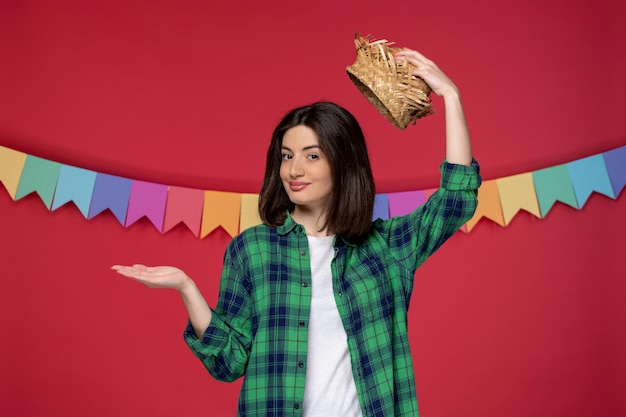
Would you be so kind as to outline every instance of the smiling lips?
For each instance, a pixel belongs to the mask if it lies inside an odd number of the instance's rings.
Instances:
[[[307,187],[309,184],[307,183],[294,181],[290,181],[292,182],[289,182],[290,189],[293,191],[300,191]]]

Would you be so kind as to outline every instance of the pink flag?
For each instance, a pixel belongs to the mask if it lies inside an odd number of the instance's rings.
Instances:
[[[125,227],[128,227],[145,215],[161,233],[163,230],[163,225],[165,209],[167,197],[168,186],[159,184],[135,180],[132,180],[131,189]]]

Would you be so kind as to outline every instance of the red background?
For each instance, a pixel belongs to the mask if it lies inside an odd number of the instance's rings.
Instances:
[[[355,29],[420,50],[439,64],[461,87],[475,151],[487,180],[564,163],[626,144],[626,54],[624,50],[626,3],[618,1],[459,1],[389,3],[365,0],[357,2],[316,1],[213,2],[115,1],[104,2],[62,1],[1,1],[0,11],[0,145],[65,164],[129,178],[202,189],[257,193],[261,184],[266,149],[273,126],[290,107],[321,99],[336,101],[351,110],[361,122],[367,137],[379,193],[436,187],[444,148],[443,103],[435,97],[437,113],[400,132],[379,115],[350,83],[344,68],[354,61],[353,33]],[[505,229],[484,219],[468,234],[458,233],[418,271],[410,315],[412,347],[422,416],[614,416],[626,414],[626,312],[623,258],[626,245],[625,192],[616,201],[594,193],[581,211],[558,203],[543,220],[522,211]],[[162,236],[145,218],[126,229],[108,212],[87,221],[71,203],[50,213],[34,193],[16,202],[0,189],[0,335],[0,414],[14,416],[168,416],[195,413],[212,416],[233,415],[239,385],[214,382],[181,340],[186,316],[178,295],[168,290],[151,290],[117,276],[107,269],[115,263],[175,264],[194,277],[212,306],[215,302],[222,256],[230,236],[220,229],[199,240],[182,225]]]

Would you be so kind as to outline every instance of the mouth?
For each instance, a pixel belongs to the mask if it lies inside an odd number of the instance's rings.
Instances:
[[[289,181],[289,186],[292,191],[300,191],[307,187],[310,184],[302,182],[291,181],[290,183]]]

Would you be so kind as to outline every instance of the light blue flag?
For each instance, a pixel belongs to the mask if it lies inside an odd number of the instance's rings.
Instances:
[[[60,171],[56,189],[52,206],[52,211],[71,201],[73,201],[85,218],[87,218],[91,201],[97,173],[92,171],[65,165],[62,165]]]
[[[374,205],[373,220],[379,218],[383,220],[389,219],[389,209],[388,194],[376,194],[375,197]]]
[[[577,204],[576,198],[569,174],[568,169],[566,165],[560,165],[532,172],[533,180],[542,218],[544,218],[547,213],[552,207],[557,200],[575,208],[579,208]]]
[[[611,198],[615,198],[612,188],[611,183],[602,155],[598,154],[593,156],[574,161],[567,164],[569,173],[579,207],[582,208],[593,191],[601,193]]]
[[[50,209],[61,165],[57,162],[46,160],[35,156],[27,155],[18,187],[15,198],[17,200],[33,192],[37,192],[40,197],[48,209]]]

